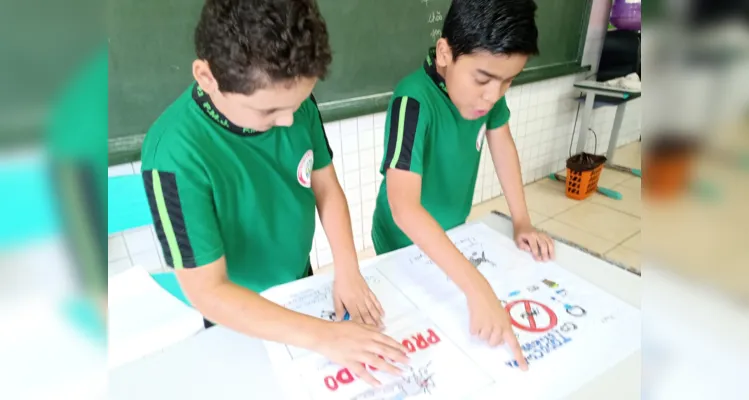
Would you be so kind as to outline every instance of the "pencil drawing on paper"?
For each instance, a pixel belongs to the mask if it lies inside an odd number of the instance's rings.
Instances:
[[[431,361],[420,368],[407,367],[408,373],[398,380],[392,383],[372,388],[352,398],[352,400],[400,400],[405,399],[423,394],[432,394],[432,389],[436,388],[434,380],[434,373],[431,368]]]
[[[496,267],[496,263],[487,257],[482,245],[475,237],[470,236],[453,241],[455,245],[461,252],[471,263],[475,267],[484,266],[488,265],[489,266]],[[433,264],[432,260],[422,252],[410,259],[410,264]]]

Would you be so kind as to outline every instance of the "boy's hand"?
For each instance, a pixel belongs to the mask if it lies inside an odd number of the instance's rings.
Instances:
[[[521,370],[525,371],[528,367],[519,344],[512,329],[512,325],[510,317],[507,312],[502,306],[499,300],[490,288],[478,291],[468,296],[468,303],[470,315],[470,333],[479,337],[493,347],[503,344],[507,344],[511,351]]]
[[[364,365],[368,365],[377,369],[400,377],[403,371],[386,360],[390,360],[404,364],[408,363],[407,349],[392,338],[381,333],[376,328],[365,325],[361,325],[351,321],[325,323],[325,328],[318,333],[319,337],[318,343],[312,350],[321,354],[330,360],[346,368],[351,372],[375,387],[381,383],[368,372]]]
[[[336,320],[341,322],[347,310],[352,321],[378,327],[383,327],[382,320],[384,316],[384,312],[378,300],[365,281],[357,268],[343,271],[336,271],[335,274],[333,291]]]
[[[517,247],[530,253],[536,261],[548,261],[555,258],[554,246],[554,242],[549,236],[542,232],[537,231],[530,223],[521,223],[514,226],[514,239]]]

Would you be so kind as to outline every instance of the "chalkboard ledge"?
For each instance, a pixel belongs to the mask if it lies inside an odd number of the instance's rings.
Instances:
[[[331,102],[324,102],[319,105],[323,119],[327,122],[350,118],[385,111],[390,100],[392,92],[384,93],[364,97]],[[590,66],[582,66],[575,62],[566,63],[525,70],[517,77],[513,83],[514,86],[535,82],[588,71],[592,70]]]
[[[319,107],[324,121],[328,122],[386,111],[392,92],[387,92],[351,99],[320,103]],[[513,84],[515,86],[583,72],[590,71],[591,66],[582,66],[577,62],[566,63],[525,70],[516,78]],[[109,166],[136,161],[140,160],[140,150],[145,134],[136,134],[129,136],[109,139]]]

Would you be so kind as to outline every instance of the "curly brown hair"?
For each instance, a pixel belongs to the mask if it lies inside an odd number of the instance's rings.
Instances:
[[[248,95],[275,82],[290,81],[300,77],[324,79],[332,58],[328,40],[327,27],[314,0],[206,0],[194,36],[197,58],[207,61],[221,91]]]

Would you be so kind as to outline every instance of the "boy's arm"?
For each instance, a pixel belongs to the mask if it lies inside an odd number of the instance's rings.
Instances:
[[[519,248],[531,253],[536,260],[542,260],[546,261],[554,257],[554,248],[553,241],[546,235],[538,231],[532,226],[525,199],[518,153],[509,128],[509,124],[505,123],[501,127],[487,131],[487,140],[494,165],[510,210],[513,223],[515,240]]]
[[[455,246],[440,225],[421,204],[423,157],[429,122],[428,110],[424,110],[417,99],[404,96],[395,98],[390,107],[387,124],[386,145],[387,150],[382,167],[386,172],[386,184],[388,200],[393,218],[396,224],[430,259],[434,261],[465,294],[470,312],[470,331],[494,347],[504,342],[508,344],[522,369],[527,367],[522,352],[511,328],[511,321],[485,278],[462,254]]]
[[[326,322],[322,320],[286,309],[266,299],[254,292],[230,282],[227,274],[225,257],[223,256],[214,262],[194,268],[177,269],[175,273],[182,289],[192,305],[210,321],[253,337],[280,342],[307,349],[315,348],[321,339],[321,334],[325,328]],[[296,329],[289,329],[292,325]]]
[[[207,318],[212,321],[249,336],[308,349],[320,353],[329,359],[346,367],[366,381],[375,385],[379,383],[362,365],[366,364],[395,375],[400,375],[401,371],[384,360],[381,356],[403,363],[408,363],[406,352],[402,345],[372,328],[367,329],[355,324],[329,322],[289,310],[266,299],[254,292],[230,282],[227,275],[225,258],[223,256],[214,262],[196,268],[180,269],[176,271],[180,285],[190,302]]]
[[[342,323],[336,324],[286,309],[269,301],[256,293],[233,283],[228,279],[223,242],[214,208],[210,181],[186,154],[192,155],[178,144],[162,147],[170,150],[155,157],[151,154],[145,158],[146,166],[143,172],[144,183],[155,226],[167,263],[174,268],[181,287],[188,299],[207,319],[253,337],[280,342],[308,349],[320,353],[333,361],[345,366],[368,382],[377,382],[362,366],[362,362],[395,374],[397,369],[376,356],[380,355],[405,362],[403,347],[389,337],[355,324]],[[148,145],[148,153],[156,146]]]
[[[312,186],[316,199],[321,222],[331,247],[334,263],[334,299],[336,319],[340,321],[348,310],[351,320],[377,326],[382,325],[383,310],[380,303],[370,289],[360,273],[358,261],[353,238],[349,208],[344,194],[337,179],[333,165],[329,165],[312,173]]]
[[[321,117],[314,96],[310,96],[310,101],[306,104],[314,150],[314,160],[311,183],[316,200],[316,204],[322,225],[331,246],[334,263],[334,302],[336,319],[341,321],[348,310],[351,320],[377,326],[382,325],[383,310],[379,302],[361,275],[354,243],[349,209],[344,193],[338,181],[332,162],[333,155],[326,137]]]
[[[432,260],[439,266],[462,291],[466,297],[470,313],[470,332],[494,346],[504,343],[508,345],[521,369],[526,371],[527,365],[524,356],[511,327],[511,322],[507,313],[502,307],[492,288],[483,276],[462,254],[454,245],[442,228],[421,204],[421,176],[415,173],[392,168],[387,170],[387,194],[393,217],[399,228]]]
[[[491,291],[491,287],[483,276],[463,255],[452,242],[439,224],[421,204],[421,194],[422,176],[412,172],[392,168],[387,170],[387,194],[393,217],[396,224],[419,248],[445,272],[468,297],[483,291]]]

